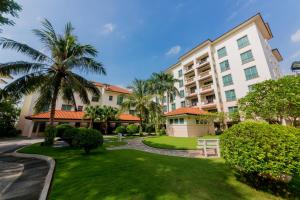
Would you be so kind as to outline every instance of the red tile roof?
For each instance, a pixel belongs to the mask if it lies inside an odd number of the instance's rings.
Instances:
[[[208,112],[200,109],[198,108],[179,108],[173,111],[171,111],[167,113],[165,113],[165,116],[169,116],[182,115],[186,114],[189,115],[199,115],[208,114]]]
[[[106,91],[110,91],[120,93],[126,94],[130,94],[131,92],[130,90],[123,88],[113,85],[106,84],[102,83],[94,82],[96,86],[103,87],[104,87]]]
[[[84,116],[84,112],[82,111],[68,111],[56,110],[55,113],[55,120],[82,120]],[[38,119],[49,119],[50,117],[50,112],[42,112],[44,113],[40,113],[25,117],[27,118],[25,119],[31,119],[29,120]],[[124,121],[139,121],[140,119],[141,118],[128,114],[120,114],[118,117],[119,120]]]

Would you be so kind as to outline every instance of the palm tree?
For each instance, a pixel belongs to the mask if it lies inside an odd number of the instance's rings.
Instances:
[[[177,88],[175,87],[175,83],[179,81],[179,80],[174,78],[172,74],[169,74],[162,72],[158,73],[153,73],[150,79],[152,84],[151,89],[152,93],[157,94],[161,101],[161,105],[163,106],[163,99],[166,92],[167,96],[167,111],[169,111],[169,107],[170,97],[176,94],[179,94],[179,92]]]
[[[149,104],[148,113],[149,120],[151,124],[154,124],[156,134],[159,134],[159,130],[161,126],[164,122],[163,112],[162,107],[159,103],[155,102],[152,102]]]
[[[74,72],[74,70],[86,72],[92,72],[98,74],[106,74],[105,70],[101,64],[94,59],[97,57],[97,50],[91,45],[79,43],[77,38],[73,33],[74,29],[70,22],[66,24],[64,34],[62,35],[56,33],[51,23],[45,19],[42,23],[43,28],[33,30],[33,32],[40,40],[44,46],[44,49],[49,52],[49,56],[25,44],[6,38],[0,38],[0,45],[4,49],[11,49],[29,56],[33,61],[31,62],[23,61],[19,61],[0,64],[0,75],[19,75],[20,77],[12,82],[3,89],[10,94],[21,96],[29,94],[33,92],[39,92],[40,96],[37,100],[35,107],[36,112],[40,112],[46,106],[50,106],[50,125],[53,125],[55,112],[56,102],[58,95],[62,95],[63,99],[74,104],[74,93],[78,93],[82,103],[89,104],[88,92],[95,96],[99,96],[100,92],[96,86],[82,76]]]
[[[115,120],[118,113],[119,112],[118,109],[113,107],[104,105],[99,111],[99,114],[98,112],[101,121],[104,122],[105,126],[105,134],[109,133],[108,132],[108,122],[111,120]]]
[[[124,102],[123,101],[122,108],[124,110],[130,110],[131,107],[135,107],[135,108],[138,113],[140,120],[140,131],[138,132],[142,133],[143,120],[146,118],[146,115],[148,111],[149,105],[151,104],[153,96],[150,93],[149,84],[147,81],[135,79],[132,84],[129,88],[132,89],[132,92]]]
[[[95,120],[100,120],[99,118],[99,114],[101,109],[102,108],[98,105],[94,106],[89,106],[85,108],[85,112],[84,117],[85,119],[89,119],[90,120],[89,127],[92,128],[93,128],[93,123],[94,125]]]

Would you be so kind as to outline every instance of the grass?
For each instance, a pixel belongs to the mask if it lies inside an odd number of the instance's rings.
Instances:
[[[103,146],[106,148],[125,145],[128,143],[124,141],[118,141],[118,138],[113,136],[108,136],[110,137],[104,137],[104,142]]]
[[[153,137],[144,138],[143,143],[147,145],[155,148],[168,149],[187,150],[193,149],[197,149],[197,142],[198,138],[196,137],[191,137],[185,138],[181,137],[161,136],[157,136]],[[203,136],[199,138],[208,139],[212,139],[219,138],[219,136],[213,135],[206,135],[208,136]]]
[[[53,157],[56,161],[56,168],[51,191],[49,199],[61,200],[65,199],[80,200],[85,199],[96,200],[170,200],[227,199],[233,200],[248,199],[278,199],[270,194],[258,191],[242,183],[237,181],[233,173],[224,163],[223,159],[196,159],[165,156],[132,150],[123,150],[107,151],[102,148],[95,150],[89,155],[85,155],[82,150],[69,148],[60,148],[42,147],[36,144],[20,150],[24,153],[32,153],[45,155]]]

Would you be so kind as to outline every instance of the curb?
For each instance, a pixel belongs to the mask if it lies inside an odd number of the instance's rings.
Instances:
[[[7,155],[9,155],[19,157],[30,158],[34,158],[47,161],[47,162],[49,165],[50,166],[46,177],[45,180],[44,186],[40,194],[39,200],[46,200],[47,198],[48,193],[50,188],[53,175],[55,167],[55,160],[52,158],[47,156],[35,154],[30,154],[18,153],[17,151],[21,150],[22,149],[27,146],[25,146],[18,149],[13,153],[7,153]]]

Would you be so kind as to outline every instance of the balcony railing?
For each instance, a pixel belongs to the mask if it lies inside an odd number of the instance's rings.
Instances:
[[[193,107],[198,106],[198,101],[196,102],[188,102],[186,103],[186,107]]]
[[[197,93],[197,91],[195,90],[191,90],[193,91],[187,91],[186,95],[187,93],[187,97],[188,96],[196,95]]]
[[[192,82],[195,81],[195,77],[191,77],[185,80],[185,81],[187,84]]]
[[[198,63],[199,68],[200,67],[207,64],[209,61],[209,59],[207,58],[202,60],[201,59]]]
[[[193,69],[193,65],[185,68],[184,67],[184,72],[185,74],[190,72],[193,71],[194,67]]]
[[[201,101],[201,105],[204,105],[202,106],[207,105],[211,105],[216,103],[216,99],[212,99],[214,100],[207,100]]]
[[[209,85],[202,85],[201,87],[202,91],[203,91],[207,90],[212,89],[212,84],[207,84]]]
[[[201,78],[203,77],[207,77],[206,76],[210,75],[210,70],[206,70],[208,71],[200,72],[199,75]]]

